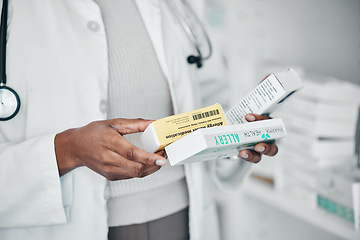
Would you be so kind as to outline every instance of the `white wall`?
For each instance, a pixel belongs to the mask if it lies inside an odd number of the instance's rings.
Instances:
[[[313,72],[330,76],[360,84],[360,0],[354,0],[239,0],[207,0],[208,6],[214,6],[208,10],[208,20],[218,36],[226,53],[232,75],[231,79],[234,85],[243,89],[244,93],[259,81],[255,71],[255,63],[262,59],[280,61],[286,66],[301,66],[308,72]],[[249,86],[249,80],[254,83]]]

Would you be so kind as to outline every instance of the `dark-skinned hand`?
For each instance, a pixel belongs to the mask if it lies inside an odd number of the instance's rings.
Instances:
[[[78,167],[85,166],[112,181],[137,177],[143,177],[154,173],[168,162],[163,156],[163,151],[156,154],[150,153],[136,147],[125,139],[123,135],[140,132],[143,132],[152,121],[140,119],[110,119],[112,120],[99,121],[93,122],[83,127],[74,129],[70,129],[56,135],[55,140],[55,149],[58,167],[60,176]]]
[[[269,156],[273,156],[277,154],[278,150],[276,143],[270,143],[272,144],[266,143],[259,143],[254,146],[254,151],[250,150],[243,150],[239,152],[239,157],[247,161],[251,162],[256,163],[260,162],[262,155],[263,154]],[[252,114],[247,114],[245,117],[248,122],[260,121],[261,120],[270,119],[270,117],[262,115]]]

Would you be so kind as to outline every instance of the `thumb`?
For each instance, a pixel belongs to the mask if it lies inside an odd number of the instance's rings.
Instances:
[[[270,119],[272,118],[266,115],[251,114],[247,114],[245,117],[245,119],[249,122],[257,121],[262,120]]]
[[[124,135],[133,133],[144,132],[148,125],[154,121],[152,120],[147,120],[139,118],[137,119],[130,119],[116,118],[118,119],[114,119],[108,120],[109,125],[113,128],[117,130],[121,135]]]
[[[270,76],[272,74],[268,74],[261,82],[262,82]]]

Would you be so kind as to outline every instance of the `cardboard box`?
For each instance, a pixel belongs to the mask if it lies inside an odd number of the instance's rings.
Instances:
[[[287,135],[285,128],[281,119],[270,119],[266,120],[246,123],[213,128],[200,129],[180,139],[165,147],[165,149],[169,162],[171,166],[195,162],[219,159],[237,156],[240,149],[253,148],[258,142],[272,142]]]
[[[249,113],[262,114],[269,114],[277,108],[281,103],[298,90],[303,87],[303,83],[299,77],[293,69],[289,69],[288,71],[270,75],[265,79],[252,91],[236,105],[232,109],[226,113],[226,118],[229,124],[246,123],[245,115]]]
[[[164,147],[173,142],[197,130],[197,129],[213,127],[218,126],[223,126],[227,125],[227,124],[222,108],[220,104],[216,104],[211,106],[203,108],[193,111],[175,115],[164,118],[157,120],[150,124],[141,136],[141,139],[144,149],[149,152],[156,152],[164,149]]]

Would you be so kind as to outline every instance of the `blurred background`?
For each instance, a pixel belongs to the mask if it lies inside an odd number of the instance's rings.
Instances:
[[[305,87],[272,116],[282,118],[288,131],[286,142],[279,142],[280,153],[274,158],[266,158],[255,166],[243,186],[241,193],[220,193],[215,191],[221,217],[222,239],[226,240],[281,239],[360,239],[359,224],[360,192],[360,172],[358,155],[359,147],[360,67],[360,0],[303,0],[299,1],[279,0],[206,0],[206,11],[205,16],[208,28],[217,42],[229,69],[231,85],[234,92],[231,106],[235,104],[261,81],[268,73],[274,73],[293,67],[304,81]]]

